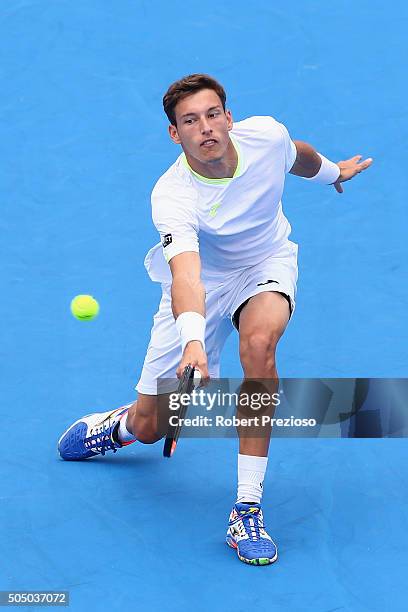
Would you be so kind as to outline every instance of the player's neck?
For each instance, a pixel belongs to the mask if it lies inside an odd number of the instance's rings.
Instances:
[[[228,147],[222,159],[212,162],[201,162],[195,158],[193,158],[186,153],[186,158],[191,168],[200,175],[207,178],[231,178],[234,176],[238,163],[238,157],[237,152],[233,144],[231,139],[229,139]]]

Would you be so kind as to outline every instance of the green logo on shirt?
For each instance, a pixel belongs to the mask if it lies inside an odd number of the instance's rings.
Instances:
[[[217,211],[221,204],[219,203],[215,203],[211,208],[209,212],[209,216],[211,217],[215,217],[217,213]]]

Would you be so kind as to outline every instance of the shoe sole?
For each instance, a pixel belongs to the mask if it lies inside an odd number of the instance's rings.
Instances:
[[[231,548],[236,550],[238,558],[243,562],[247,564],[258,566],[273,564],[278,559],[278,554],[277,550],[273,558],[269,558],[265,557],[264,558],[248,559],[239,554],[238,547],[236,543],[231,539],[230,540],[227,536],[226,540],[226,544]]]
[[[67,430],[65,430],[63,434],[60,437],[58,441],[58,448],[62,440],[69,431],[78,424],[83,421],[84,418],[88,418],[87,417],[92,415],[94,413],[91,413],[91,414],[83,416],[72,424],[70,426]]]
[[[95,413],[90,413],[90,414],[83,416],[72,424],[60,437],[58,441],[57,447],[57,451],[60,458],[65,461],[79,461],[89,459],[93,458],[91,457],[93,456],[86,458],[65,458],[61,455],[60,450],[59,448],[62,440],[75,426],[82,422],[86,418],[90,416]],[[95,457],[96,456],[100,453],[95,453]]]

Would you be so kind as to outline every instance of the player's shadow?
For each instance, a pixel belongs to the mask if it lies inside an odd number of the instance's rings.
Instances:
[[[156,456],[149,456],[135,453],[131,455],[122,454],[118,456],[112,455],[104,456],[106,457],[99,456],[82,463],[104,465],[109,466],[109,469],[114,469],[116,465],[122,469],[124,465],[132,468],[141,465],[145,466],[157,464],[161,459],[160,455]]]

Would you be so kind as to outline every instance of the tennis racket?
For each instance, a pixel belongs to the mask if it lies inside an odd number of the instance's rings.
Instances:
[[[182,420],[185,416],[188,406],[181,403],[177,413],[173,414],[178,417],[178,424],[175,426],[169,427],[166,437],[163,450],[163,456],[169,458],[174,454],[180,434],[182,426]],[[195,368],[188,364],[185,368],[179,383],[177,394],[182,395],[186,394],[190,395],[195,386],[194,374]]]

